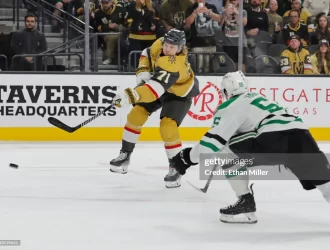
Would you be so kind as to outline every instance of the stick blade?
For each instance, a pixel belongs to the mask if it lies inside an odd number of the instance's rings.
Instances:
[[[203,189],[197,187],[192,184],[188,181],[187,182],[188,184],[196,190],[203,193],[205,193],[207,192]]]
[[[48,120],[48,122],[54,126],[63,130],[67,132],[71,133],[75,131],[75,129],[65,124],[57,119],[53,117],[49,117]]]

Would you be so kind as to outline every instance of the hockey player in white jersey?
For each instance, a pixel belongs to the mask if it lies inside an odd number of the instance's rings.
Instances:
[[[249,92],[247,79],[241,71],[225,74],[220,87],[226,101],[220,105],[214,115],[214,122],[213,126],[194,147],[184,149],[173,158],[174,166],[179,173],[172,176],[174,180],[180,175],[184,175],[188,168],[199,163],[201,154],[212,154],[224,150],[234,153],[239,159],[242,154],[258,155],[251,166],[244,166],[243,168],[264,165],[283,165],[290,170],[299,180],[305,190],[319,189],[326,200],[330,203],[330,173],[328,160],[318,147],[307,127],[300,118],[287,113],[285,108],[257,93]],[[238,199],[236,203],[227,207],[220,209],[220,221],[227,223],[257,223],[257,218],[255,214],[256,208],[253,192],[251,193],[248,187],[249,178],[231,176],[228,180]],[[288,154],[313,154],[313,162],[303,159],[289,160]],[[236,165],[229,168],[241,171],[243,166]],[[269,157],[270,154],[276,157]],[[244,214],[243,218],[240,218]]]

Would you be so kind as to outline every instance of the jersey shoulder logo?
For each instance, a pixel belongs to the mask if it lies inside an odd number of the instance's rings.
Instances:
[[[168,56],[168,62],[172,64],[175,64],[176,60],[176,56]]]

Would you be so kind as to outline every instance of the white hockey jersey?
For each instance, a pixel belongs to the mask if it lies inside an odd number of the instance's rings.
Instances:
[[[204,154],[215,153],[219,151],[229,143],[230,145],[231,139],[234,135],[245,134],[239,140],[243,140],[251,137],[255,137],[259,134],[266,132],[289,130],[295,128],[308,130],[308,128],[303,122],[301,118],[287,113],[287,110],[276,102],[268,100],[268,99],[258,93],[249,92],[233,98],[221,104],[214,115],[214,119],[213,126],[193,148],[190,154],[191,160],[196,163],[199,162],[199,155]]]

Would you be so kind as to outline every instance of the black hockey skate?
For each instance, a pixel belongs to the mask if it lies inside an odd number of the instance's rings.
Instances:
[[[130,163],[130,158],[131,152],[128,152],[120,151],[120,155],[116,158],[110,161],[110,171],[116,173],[126,174],[127,172],[128,167]]]
[[[174,168],[171,165],[171,160],[169,160],[170,165],[168,174],[164,177],[165,185],[168,188],[173,188],[180,187],[181,185],[181,176],[179,172]]]
[[[257,223],[257,218],[255,215],[256,210],[256,206],[253,194],[252,186],[253,184],[252,183],[251,188],[252,193],[248,193],[243,195],[239,197],[237,202],[234,204],[224,208],[220,209],[220,221],[225,223],[246,224],[252,224]]]

